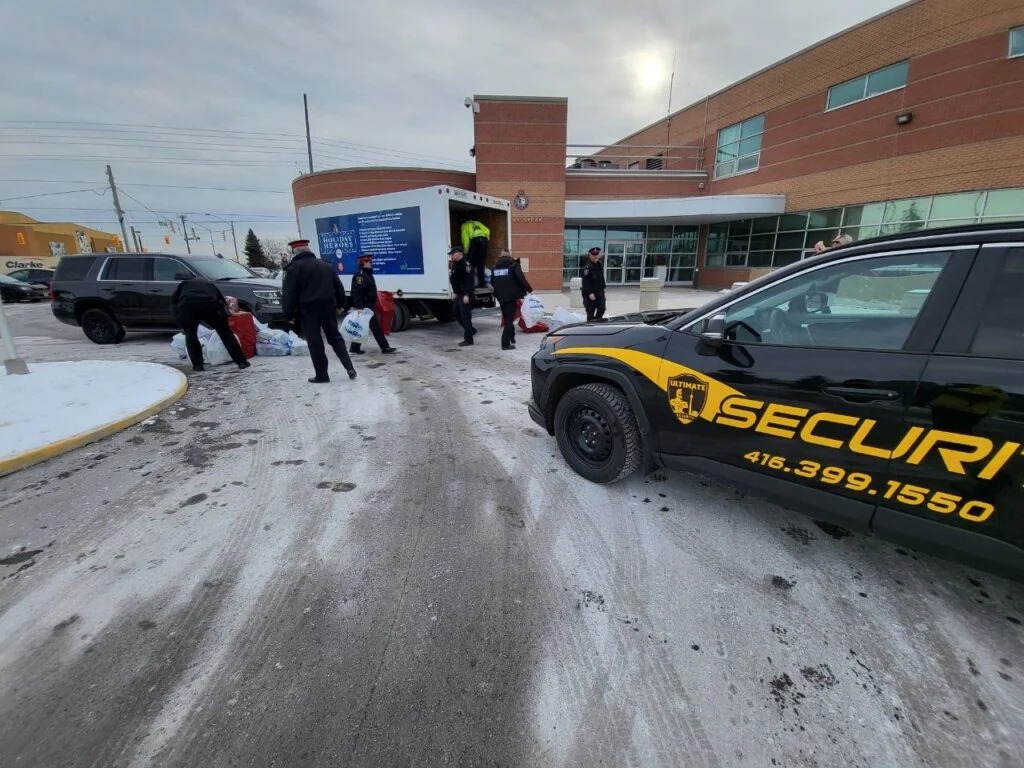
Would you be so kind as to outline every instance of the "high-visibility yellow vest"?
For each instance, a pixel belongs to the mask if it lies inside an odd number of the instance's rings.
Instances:
[[[476,237],[484,237],[489,239],[491,230],[482,223],[473,219],[462,224],[461,229],[461,235],[464,252],[468,251],[470,241]]]

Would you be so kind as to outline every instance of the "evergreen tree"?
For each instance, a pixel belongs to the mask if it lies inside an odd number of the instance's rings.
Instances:
[[[264,268],[268,266],[268,261],[261,244],[259,240],[250,227],[245,239],[244,252],[246,256],[248,266],[256,268]]]

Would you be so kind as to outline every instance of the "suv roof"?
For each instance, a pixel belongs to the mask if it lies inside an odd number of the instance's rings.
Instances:
[[[1024,237],[1024,219],[1009,222],[963,225],[952,227],[881,235],[828,251],[825,253],[847,253],[852,249],[875,246],[880,244],[907,243],[917,240],[926,240],[930,244],[957,244],[977,239],[978,235],[984,235],[986,240],[997,242]]]

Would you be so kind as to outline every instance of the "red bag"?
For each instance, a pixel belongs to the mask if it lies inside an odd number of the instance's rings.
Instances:
[[[375,315],[385,335],[390,335],[395,305],[393,293],[384,291],[378,291],[376,305],[374,309]]]
[[[252,314],[245,312],[228,315],[228,325],[239,341],[242,350],[246,358],[251,358],[256,356],[257,329]]]

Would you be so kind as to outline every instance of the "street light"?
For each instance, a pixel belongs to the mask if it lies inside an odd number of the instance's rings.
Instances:
[[[207,213],[202,214],[204,215],[213,218],[223,223],[227,223],[230,225],[232,234],[236,262],[239,262],[239,257],[237,245],[237,240],[233,221],[227,221],[218,216]]]

